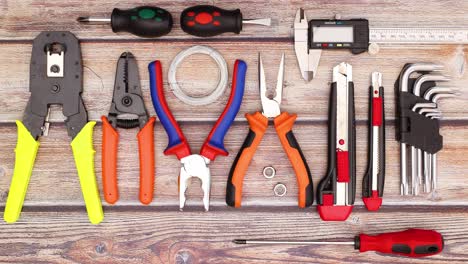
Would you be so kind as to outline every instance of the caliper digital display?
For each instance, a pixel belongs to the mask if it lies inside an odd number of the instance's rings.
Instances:
[[[353,54],[362,53],[368,49],[369,41],[369,29],[368,20],[364,19],[352,19],[348,20],[309,20],[309,49],[350,49]]]
[[[354,31],[352,26],[342,26],[338,27],[334,26],[313,26],[312,31],[313,41],[317,43],[352,43],[354,39]]]

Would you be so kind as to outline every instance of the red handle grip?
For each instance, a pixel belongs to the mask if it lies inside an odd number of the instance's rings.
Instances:
[[[415,258],[428,256],[437,254],[441,252],[444,246],[444,241],[441,234],[433,230],[415,229],[410,229],[403,231],[374,235],[374,236],[363,234],[359,235],[356,245],[360,252],[371,251],[375,251],[383,253],[400,255]]]
[[[183,31],[194,36],[205,37],[209,37],[228,32],[239,34],[242,29],[242,15],[239,9],[231,10],[226,10],[210,5],[196,5],[198,6],[193,6],[186,9],[181,13],[180,24]]]
[[[140,189],[139,198],[142,204],[149,204],[153,200],[154,186],[155,161],[154,158],[154,129],[155,117],[151,117],[148,121],[146,125],[141,129],[137,136],[138,140],[139,148],[140,172]]]
[[[105,116],[101,116],[103,130],[102,149],[102,174],[104,197],[106,201],[110,204],[114,204],[119,198],[117,179],[117,155],[119,136],[118,132],[114,129]]]

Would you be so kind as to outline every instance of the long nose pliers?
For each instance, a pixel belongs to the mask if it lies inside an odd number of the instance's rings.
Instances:
[[[164,152],[165,155],[175,155],[181,162],[181,168],[179,176],[179,206],[182,211],[186,200],[185,193],[188,184],[188,180],[192,177],[196,177],[201,180],[203,192],[203,202],[205,210],[208,211],[209,207],[211,176],[208,164],[215,159],[217,155],[227,156],[228,153],[224,146],[224,138],[233,121],[239,110],[243,98],[247,65],[243,60],[235,60],[231,92],[229,100],[223,112],[218,119],[205,141],[201,149],[200,154],[193,154],[183,133],[170,111],[164,96],[162,74],[162,70],[160,61],[155,61],[149,64],[150,82],[150,87],[153,104],[157,114],[168,136],[168,145]]]
[[[302,208],[310,206],[313,202],[313,187],[311,175],[307,162],[293,133],[292,128],[297,116],[296,114],[290,114],[287,112],[281,112],[280,106],[282,98],[283,81],[284,71],[284,53],[282,57],[277,78],[277,85],[275,91],[275,96],[272,98],[267,97],[267,92],[266,81],[263,64],[259,53],[259,67],[258,71],[259,77],[260,95],[263,111],[245,115],[250,127],[249,132],[231,168],[227,184],[226,199],[226,203],[230,206],[241,207],[243,180],[252,159],[267,129],[269,119],[273,117],[274,126],[283,147],[295,171],[298,185],[298,205]]]
[[[139,198],[142,204],[150,204],[153,198],[155,165],[154,156],[154,129],[155,117],[150,117],[145,106],[141,89],[137,63],[135,58],[131,52],[124,52],[120,57],[118,61],[112,101],[108,116],[102,116],[103,128],[102,159],[104,197],[108,203],[113,204],[119,199],[117,176],[117,155],[119,136],[116,127],[128,129],[138,127],[141,128],[137,135],[139,148],[140,172],[140,189]]]

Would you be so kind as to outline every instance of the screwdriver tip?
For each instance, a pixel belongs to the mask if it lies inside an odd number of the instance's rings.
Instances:
[[[106,24],[111,22],[111,18],[101,17],[90,17],[88,16],[84,17],[82,16],[77,18],[77,21],[81,23],[99,24]]]
[[[89,21],[89,17],[79,17],[75,20],[78,22],[82,22],[80,23],[87,22]]]
[[[234,243],[237,244],[246,244],[247,240],[243,239],[235,239],[231,241]]]

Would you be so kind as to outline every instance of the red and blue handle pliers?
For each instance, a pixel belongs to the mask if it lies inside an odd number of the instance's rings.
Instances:
[[[209,163],[215,159],[217,155],[227,156],[228,152],[224,146],[224,138],[240,108],[244,92],[247,64],[241,60],[235,60],[231,92],[229,100],[223,112],[218,119],[205,141],[201,149],[200,154],[192,154],[190,147],[184,135],[177,122],[171,113],[164,96],[162,73],[162,69],[160,61],[151,62],[148,67],[150,75],[150,87],[153,104],[156,112],[168,136],[168,145],[164,152],[165,155],[175,155],[180,161],[182,166],[179,177],[179,188],[180,210],[184,208],[186,198],[185,193],[187,186],[188,179],[192,177],[198,177],[201,181],[204,194],[203,198],[204,210],[209,211],[209,202],[211,179]]]

